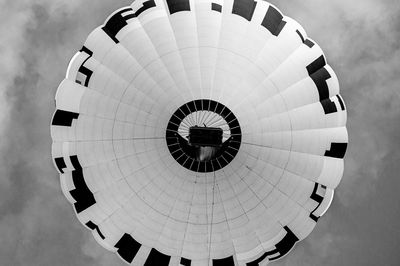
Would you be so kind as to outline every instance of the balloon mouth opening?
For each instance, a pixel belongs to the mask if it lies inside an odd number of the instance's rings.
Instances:
[[[214,172],[228,165],[235,157],[239,150],[241,141],[241,131],[239,123],[234,114],[224,105],[215,101],[206,99],[202,99],[189,102],[181,106],[171,117],[166,130],[166,142],[171,155],[179,164],[188,169],[197,172]]]

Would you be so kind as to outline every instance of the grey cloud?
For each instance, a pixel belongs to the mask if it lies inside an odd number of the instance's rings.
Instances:
[[[345,173],[331,208],[308,238],[297,245],[289,255],[272,265],[400,265],[400,233],[397,221],[400,217],[399,199],[397,190],[400,186],[399,172],[400,98],[399,90],[400,78],[400,18],[400,3],[394,0],[336,1],[276,1],[271,1],[285,13],[300,22],[309,34],[323,49],[341,82],[341,91],[347,104],[349,117],[348,124],[350,144],[346,159]],[[89,231],[83,228],[76,218],[70,205],[62,195],[57,174],[52,166],[49,153],[51,148],[49,132],[49,123],[54,106],[54,93],[65,72],[69,60],[80,47],[90,31],[102,23],[113,10],[130,3],[130,1],[96,1],[95,5],[86,1],[21,1],[0,1],[0,56],[0,113],[1,129],[0,155],[0,265],[125,265],[113,254],[106,251],[96,243]]]

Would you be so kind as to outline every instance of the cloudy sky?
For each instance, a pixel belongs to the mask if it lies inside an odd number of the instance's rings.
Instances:
[[[312,38],[319,43],[339,77],[341,84],[341,91],[348,108],[348,125],[350,144],[346,157],[345,173],[331,207],[308,238],[297,245],[293,251],[283,259],[270,265],[327,265],[400,266],[400,141],[400,2],[396,0],[273,0],[275,4],[287,15],[293,17],[302,24]],[[112,11],[131,2],[127,0],[90,1],[78,0],[0,0],[0,233],[0,265],[10,266],[29,265],[108,265],[124,265],[117,256],[106,251],[97,244],[88,230],[84,229],[75,217],[73,210],[61,192],[58,175],[50,160],[51,141],[49,125],[54,106],[54,95],[59,82],[63,79],[69,60],[80,47],[91,30],[102,23]]]

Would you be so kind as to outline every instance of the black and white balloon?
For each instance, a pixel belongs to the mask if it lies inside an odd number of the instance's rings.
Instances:
[[[89,35],[82,48],[72,59],[56,94],[56,109],[51,124],[52,154],[65,196],[73,205],[78,218],[92,233],[101,246],[118,254],[126,262],[133,265],[250,265],[265,264],[286,255],[296,243],[309,235],[318,220],[327,210],[343,174],[345,152],[347,147],[346,108],[339,91],[338,80],[319,46],[307,36],[303,28],[294,20],[282,15],[277,8],[265,1],[240,0],[136,0],[130,6],[119,9]]]

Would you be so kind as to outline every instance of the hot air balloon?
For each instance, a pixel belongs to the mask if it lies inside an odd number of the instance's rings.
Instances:
[[[276,7],[264,1],[242,0],[139,0],[112,13],[100,27],[91,32],[81,48],[70,61],[65,78],[58,87],[56,95],[56,109],[51,122],[52,158],[59,173],[62,190],[83,225],[92,231],[97,242],[106,249],[116,253],[126,262],[133,265],[263,265],[283,257],[301,240],[307,237],[331,204],[335,189],[342,178],[348,138],[346,127],[346,107],[339,93],[339,82],[321,49],[296,21],[283,15]]]

